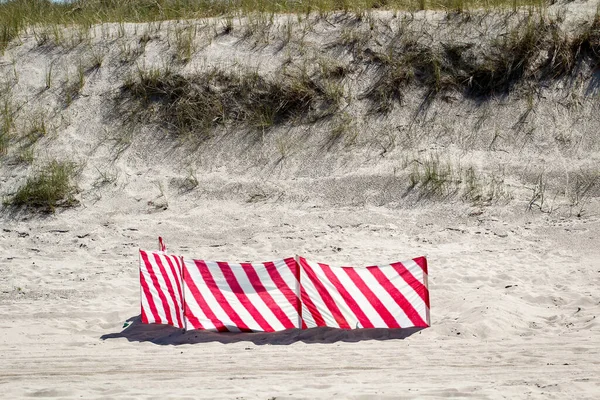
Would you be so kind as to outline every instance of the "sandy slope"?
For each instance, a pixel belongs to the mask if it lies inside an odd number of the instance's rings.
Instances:
[[[250,143],[246,131],[220,132],[195,149],[150,125],[132,133],[124,130],[113,106],[123,80],[140,65],[159,66],[172,60],[175,23],[165,23],[162,28],[127,24],[124,38],[116,25],[97,26],[88,44],[39,45],[31,30],[2,57],[0,69],[19,108],[16,125],[21,130],[40,110],[46,113],[51,132],[34,145],[34,166],[15,161],[19,147],[13,146],[0,164],[0,197],[11,195],[36,166],[51,158],[72,159],[81,164],[79,207],[45,216],[2,208],[0,221],[0,397],[117,398],[159,397],[188,398],[414,398],[435,397],[597,399],[600,395],[600,190],[597,186],[576,200],[574,183],[579,174],[594,174],[600,164],[598,73],[570,87],[563,82],[540,89],[534,108],[517,127],[528,100],[517,94],[479,104],[459,97],[434,102],[426,113],[416,115],[421,92],[408,92],[406,104],[386,117],[370,117],[357,97],[372,71],[357,70],[345,82],[349,94],[345,111],[354,117],[360,134],[355,144],[324,149],[331,123],[279,127]],[[265,334],[214,334],[140,325],[137,248],[156,249],[156,236],[164,236],[171,251],[198,257],[231,261],[264,260],[298,253],[319,261],[359,265],[396,261],[423,255],[429,258],[432,327],[418,332],[313,330]],[[303,40],[280,47],[287,16],[277,21],[268,45],[236,28],[232,35],[213,35],[219,21],[199,21],[199,47],[189,65],[172,65],[185,73],[211,65],[255,65],[263,73],[274,72],[290,55],[296,63],[303,53],[309,61],[345,29],[369,27],[334,15],[330,21],[317,20]],[[425,199],[407,185],[411,162],[422,162],[430,155],[501,178],[507,197],[475,205],[457,196]],[[416,13],[409,29],[459,37],[477,43],[497,31],[500,22],[517,16],[487,15],[465,20],[436,13]],[[92,50],[105,52],[102,67],[88,74],[81,96],[66,107],[62,87]],[[594,2],[576,2],[565,7],[566,25],[595,11]],[[147,30],[155,34],[135,63],[121,61],[127,46],[137,46]],[[375,13],[381,33],[408,22],[389,13]],[[528,209],[540,175],[547,179],[546,201]],[[43,90],[45,70],[53,62],[56,85]],[[199,184],[192,190],[183,190],[192,170]],[[302,22],[292,29],[302,31]]]

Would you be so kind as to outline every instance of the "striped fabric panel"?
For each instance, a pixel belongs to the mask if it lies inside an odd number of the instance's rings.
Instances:
[[[183,266],[185,307],[184,314],[187,329],[201,329],[214,331],[251,332],[271,332],[300,327],[299,313],[300,301],[297,295],[299,289],[297,264],[294,257],[270,262],[256,263],[233,263],[198,260],[185,260]]]
[[[345,329],[368,328],[393,328],[426,327],[430,326],[429,309],[429,293],[427,285],[427,262],[424,256],[408,261],[364,268],[338,267],[313,262],[299,256],[302,307],[301,312],[303,321],[308,328],[325,326]]]
[[[179,328],[184,328],[183,308],[182,265],[180,257],[166,254],[165,252],[148,252],[140,249],[140,272],[141,294],[141,317],[143,323],[167,324]]]

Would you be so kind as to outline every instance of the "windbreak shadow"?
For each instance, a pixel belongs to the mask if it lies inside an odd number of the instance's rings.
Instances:
[[[199,330],[185,331],[167,325],[143,324],[139,315],[129,319],[130,325],[120,332],[101,335],[101,340],[124,338],[131,342],[149,342],[160,345],[177,345],[215,342],[225,344],[244,342],[250,342],[256,345],[287,345],[299,342],[311,344],[315,343],[326,344],[338,342],[357,342],[369,340],[379,340],[404,339],[420,331],[425,328],[384,329],[386,328],[344,330],[332,328],[290,329],[283,331],[268,333],[262,332],[252,333],[212,332]]]

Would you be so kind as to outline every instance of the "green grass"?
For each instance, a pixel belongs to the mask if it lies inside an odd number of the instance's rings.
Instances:
[[[429,197],[437,197],[441,198],[449,196],[453,194],[459,189],[460,179],[460,171],[457,171],[450,162],[444,162],[440,161],[439,157],[431,157],[422,161],[418,160],[414,160],[412,170],[409,175],[409,187],[411,190],[417,188],[421,190],[424,196]]]
[[[578,217],[582,217],[586,206],[590,199],[594,197],[600,197],[600,169],[597,168],[587,169],[580,168],[579,170],[571,173],[570,186],[567,190],[567,193],[570,198],[571,204],[570,204],[572,212]]]
[[[35,153],[33,148],[31,147],[21,147],[16,155],[16,161],[19,163],[28,164],[32,164],[35,158]]]
[[[84,0],[54,3],[47,0],[13,0],[0,3],[0,52],[28,26],[60,24],[65,25],[81,25],[88,27],[94,24],[108,22],[143,22],[184,19],[230,15],[234,13],[248,14],[256,12],[267,13],[304,13],[317,12],[324,13],[335,10],[359,12],[374,8],[382,8],[408,10],[435,9],[462,11],[467,9],[500,7],[511,8],[528,5],[544,6],[550,2],[546,0],[363,0],[242,0],[220,1],[196,0],[106,0],[90,1]],[[43,42],[48,38],[43,36],[39,39]]]
[[[329,132],[329,134],[326,140],[325,146],[327,150],[331,150],[337,143],[343,143],[343,147],[348,147],[356,143],[359,134],[359,130],[351,115],[345,112],[337,113],[333,119],[333,123]]]
[[[31,137],[37,138],[45,136],[48,134],[47,117],[43,112],[39,112],[31,118],[29,130],[28,135]]]
[[[74,197],[78,189],[74,182],[76,171],[76,166],[73,162],[68,162],[52,160],[48,163],[38,168],[17,191],[8,201],[7,204],[17,207],[24,207],[41,210],[47,212],[53,212],[58,207],[67,207],[76,205],[77,201]]]
[[[7,153],[14,128],[14,117],[15,111],[10,92],[10,87],[7,86],[7,90],[0,99],[0,155],[3,155]]]
[[[541,15],[530,15],[520,21],[515,28],[491,41],[487,47],[476,49],[470,44],[461,44],[457,41],[443,42],[439,46],[422,43],[410,34],[402,31],[381,51],[374,52],[367,46],[368,40],[362,42],[358,49],[355,41],[347,41],[348,33],[341,35],[339,44],[347,47],[357,60],[377,69],[376,77],[360,98],[369,100],[371,113],[389,113],[397,102],[402,105],[405,93],[411,85],[426,89],[423,104],[427,104],[439,94],[454,91],[460,92],[467,97],[481,99],[507,94],[520,85],[529,83],[535,86],[566,76],[574,76],[585,62],[593,69],[600,65],[600,14],[596,14],[592,21],[578,29],[574,35],[569,36],[552,20]]]
[[[277,74],[277,78],[266,78],[251,70],[241,70],[227,71],[216,68],[211,68],[189,76],[184,76],[174,73],[169,69],[140,70],[137,78],[123,84],[121,95],[122,106],[131,115],[146,121],[153,115],[169,129],[178,134],[192,133],[198,137],[202,137],[211,129],[221,125],[243,125],[253,130],[263,131],[276,125],[307,121],[312,122],[332,114],[337,110],[342,94],[338,91],[339,87],[327,85],[302,71]]]
[[[409,185],[408,192],[416,191],[419,199],[443,200],[460,196],[464,201],[474,204],[487,204],[503,200],[508,200],[512,197],[507,190],[502,178],[493,175],[485,175],[479,172],[472,166],[466,168],[458,164],[442,160],[436,154],[425,158],[412,160],[409,164],[413,164],[408,176]]]
[[[65,105],[68,106],[79,97],[85,85],[87,76],[91,73],[101,68],[102,63],[105,55],[98,49],[91,48],[88,57],[79,60],[76,66],[75,72],[71,75],[67,77],[67,81],[63,88],[63,94],[65,98]]]
[[[10,139],[9,135],[3,131],[0,131],[0,156],[6,154],[8,151]]]
[[[175,28],[175,40],[176,60],[181,63],[184,64],[190,61],[196,49],[195,47],[194,40],[197,34],[197,28],[194,26],[189,26],[179,27],[179,26]]]

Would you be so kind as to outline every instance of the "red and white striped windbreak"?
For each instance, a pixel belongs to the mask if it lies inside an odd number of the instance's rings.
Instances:
[[[220,331],[271,332],[294,328],[332,327],[344,329],[428,327],[430,323],[427,261],[424,256],[409,261],[363,268],[337,267],[309,261],[302,257],[291,257],[270,262],[252,263],[233,263],[198,260],[185,260],[181,257],[166,254],[166,246],[159,237],[160,252],[140,251],[141,314],[143,323],[168,324],[178,328]]]
[[[430,326],[429,311],[429,294],[427,284],[427,262],[423,256],[406,262],[362,268],[342,267],[332,267],[326,264],[311,262],[299,256],[301,290],[302,318],[308,328],[325,326],[345,329],[366,328],[392,328],[425,327]]]
[[[269,262],[255,263],[233,263],[198,260],[185,260],[183,272],[184,279],[185,317],[186,329],[201,329],[217,331],[256,331],[273,332],[302,326],[299,316],[300,302],[299,298],[298,267],[294,257]]]
[[[184,328],[183,311],[182,278],[181,274],[182,268],[181,257],[168,255],[164,251],[148,252],[140,249],[141,313],[142,323],[168,324],[180,328]],[[165,249],[161,241],[161,249]]]

